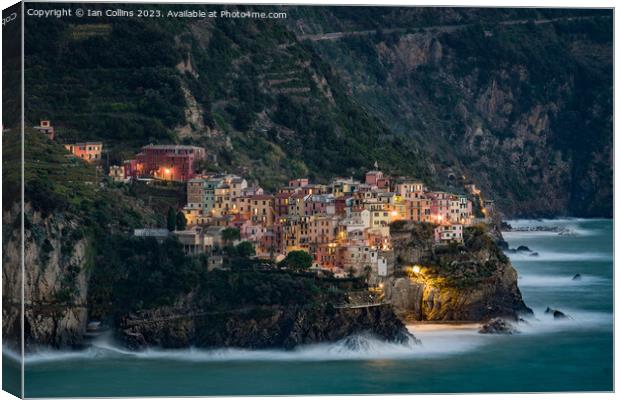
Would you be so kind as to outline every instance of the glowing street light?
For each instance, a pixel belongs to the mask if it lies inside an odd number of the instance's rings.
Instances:
[[[418,265],[414,265],[412,269],[413,273],[417,274],[420,273],[421,270],[419,266]]]

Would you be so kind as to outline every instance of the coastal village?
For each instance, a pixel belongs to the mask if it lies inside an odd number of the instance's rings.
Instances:
[[[235,174],[196,171],[196,165],[208,156],[204,148],[186,145],[149,145],[143,146],[134,158],[117,165],[109,165],[108,177],[115,182],[143,181],[147,184],[169,181],[179,183],[186,186],[186,203],[177,212],[185,222],[172,228],[146,227],[134,231],[134,236],[151,237],[162,240],[175,235],[189,256],[206,255],[210,269],[223,267],[222,248],[227,244],[252,243],[255,258],[278,262],[294,251],[304,251],[312,257],[312,270],[326,272],[336,277],[365,276],[376,283],[393,273],[395,262],[390,235],[390,224],[400,220],[433,224],[434,247],[463,242],[464,227],[483,222],[493,211],[493,201],[485,201],[473,182],[465,183],[463,193],[449,193],[430,189],[424,182],[408,177],[392,177],[380,171],[378,163],[359,180],[351,177],[335,177],[328,183],[315,183],[304,177],[295,178],[271,193]],[[101,142],[63,143],[70,155],[86,162],[100,164],[104,150]],[[55,132],[49,120],[34,128],[54,141]]]

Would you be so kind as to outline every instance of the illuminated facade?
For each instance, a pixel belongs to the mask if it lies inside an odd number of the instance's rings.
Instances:
[[[135,160],[131,160],[125,163],[126,171],[126,175],[136,178],[139,177],[150,177],[164,180],[185,182],[196,176],[195,167],[196,161],[205,159],[206,155],[205,149],[197,146],[173,145],[147,145],[142,148],[140,153],[137,154]]]

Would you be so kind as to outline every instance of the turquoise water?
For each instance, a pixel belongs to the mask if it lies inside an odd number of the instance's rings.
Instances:
[[[555,220],[551,221],[518,221],[513,224],[560,225],[574,230],[575,236],[562,236],[552,233],[509,233],[505,236],[511,246],[527,245],[540,256],[511,255],[520,276],[519,282],[525,301],[535,312],[537,318],[519,326],[521,333],[513,336],[478,335],[475,325],[449,326],[419,325],[409,327],[423,344],[393,345],[365,337],[356,338],[354,347],[349,341],[301,348],[291,352],[226,349],[216,350],[152,351],[141,353],[126,352],[104,340],[89,350],[77,353],[43,353],[30,356],[26,362],[25,381],[26,397],[177,395],[245,395],[378,393],[523,392],[558,391],[613,391],[612,371],[613,367],[613,265],[612,220]],[[564,321],[555,321],[543,312],[548,305],[572,316]],[[580,281],[570,280],[577,272],[584,278]]]

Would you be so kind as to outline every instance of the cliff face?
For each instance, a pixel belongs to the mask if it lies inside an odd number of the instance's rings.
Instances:
[[[357,309],[335,309],[329,306],[311,307],[292,306],[250,307],[245,309],[220,312],[208,312],[192,316],[178,316],[179,311],[171,309],[158,309],[140,313],[139,319],[127,319],[119,332],[119,338],[131,348],[139,348],[149,346],[172,348],[193,346],[197,347],[290,348],[304,344],[336,341],[354,334],[368,333],[385,340],[399,342],[409,340],[411,336],[389,306],[385,306]]]
[[[508,15],[519,10],[508,10],[494,14],[478,9],[424,9],[431,18],[422,19],[416,10],[403,10],[401,15],[389,12],[374,18],[384,31],[363,31],[364,19],[350,17],[350,23],[337,39],[327,40],[320,36],[305,35],[309,42],[345,79],[351,94],[406,141],[414,141],[425,151],[428,162],[437,173],[437,183],[450,186],[450,174],[472,178],[488,197],[493,197],[506,215],[513,217],[567,215],[612,217],[612,16],[576,14],[571,18],[560,13],[542,14],[549,10],[522,11],[523,16]],[[409,24],[398,24],[408,16],[416,22]],[[513,23],[527,18],[538,23]]]
[[[52,118],[60,135],[87,140],[104,140],[112,160],[122,160],[150,141],[192,143],[210,149],[209,168],[241,173],[270,189],[298,175],[324,181],[335,175],[360,176],[377,161],[385,173],[410,175],[441,187],[457,186],[451,177],[473,179],[507,216],[612,216],[612,15],[611,10],[501,9],[396,7],[281,7],[290,17],[282,20],[179,20],[171,21],[147,20],[122,23],[112,18],[99,20],[107,28],[96,30],[81,21],[30,21],[25,62],[27,119]],[[66,91],[66,97],[55,96],[57,86]],[[75,113],[89,103],[89,113]]]
[[[76,222],[58,215],[44,218],[40,214],[27,205],[24,236],[25,240],[24,260],[25,266],[24,304],[25,312],[24,318],[25,346],[28,351],[40,346],[48,346],[57,348],[77,346],[82,343],[87,320],[87,278],[86,265],[87,241],[83,238],[75,236]],[[8,238],[3,243],[3,316],[3,332],[10,332],[20,329],[21,276],[21,242],[19,232],[19,210],[17,205],[12,209],[3,213],[3,225],[14,229],[4,231]]]
[[[519,314],[528,314],[532,311],[524,304],[517,282],[517,273],[508,260],[501,253],[488,234],[467,233],[464,246],[447,249],[434,248],[421,227],[406,226],[395,235],[394,246],[397,258],[407,272],[404,276],[391,278],[385,285],[386,298],[390,300],[397,314],[406,320],[427,321],[483,321],[496,316],[517,318]],[[419,273],[414,273],[406,268],[412,265],[419,265],[421,269]]]
[[[389,298],[397,314],[406,320],[425,321],[484,321],[497,316],[516,318],[520,313],[528,313],[517,285],[517,273],[511,265],[501,265],[493,278],[483,285],[467,289],[450,286],[435,286],[433,280],[415,279],[404,277],[390,279],[386,285],[386,297]]]

